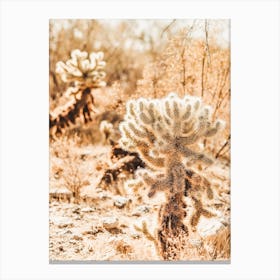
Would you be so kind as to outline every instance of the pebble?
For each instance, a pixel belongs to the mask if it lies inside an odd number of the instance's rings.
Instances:
[[[131,236],[133,239],[139,239],[140,238],[140,234],[136,233],[132,233]]]
[[[80,211],[84,213],[90,213],[94,212],[94,209],[90,207],[84,207],[86,208],[82,208]]]
[[[122,208],[127,204],[128,200],[127,198],[120,196],[115,196],[114,199],[114,205],[119,208]]]
[[[106,229],[112,229],[117,228],[119,223],[117,218],[115,217],[106,217],[102,219],[103,227]]]
[[[62,251],[63,253],[64,249],[62,245],[58,247],[59,251]]]
[[[107,194],[102,192],[103,193],[98,193],[98,197],[99,199],[104,200],[108,199],[109,197]]]
[[[71,219],[64,217],[54,217],[50,219],[51,222],[60,228],[68,227],[73,226],[73,223]]]
[[[150,211],[150,207],[149,207],[145,205],[142,205],[136,208],[136,210],[131,214],[134,216],[141,216],[143,214],[149,213]]]

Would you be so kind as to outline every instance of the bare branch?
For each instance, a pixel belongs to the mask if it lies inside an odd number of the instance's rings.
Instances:
[[[220,148],[215,157],[216,159],[220,156],[222,152],[226,147],[228,145],[229,145],[231,137],[231,135],[229,135],[227,139],[227,140],[224,145]]]
[[[176,19],[173,19],[172,22],[167,25],[163,30],[160,36],[160,38],[162,38],[164,33],[176,22]]]

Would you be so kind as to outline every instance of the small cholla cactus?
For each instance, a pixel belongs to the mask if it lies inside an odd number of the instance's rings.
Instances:
[[[140,183],[150,186],[148,196],[153,197],[157,191],[165,191],[166,197],[166,203],[160,212],[159,221],[158,239],[160,244],[161,254],[164,259],[176,259],[176,255],[170,256],[167,252],[167,248],[171,246],[168,240],[175,238],[183,234],[188,234],[188,228],[184,225],[183,220],[185,216],[183,197],[185,188],[185,175],[186,173],[185,164],[198,160],[209,164],[213,161],[203,154],[196,152],[187,146],[195,143],[203,137],[210,137],[216,134],[223,126],[223,122],[219,120],[212,121],[211,107],[202,104],[201,99],[187,95],[181,99],[176,94],[172,93],[165,98],[161,99],[145,99],[141,98],[137,100],[129,101],[126,108],[126,114],[124,120],[120,125],[121,135],[120,144],[123,149],[133,152],[138,152],[148,168],[137,172],[136,184],[138,188]]]
[[[63,81],[67,83],[74,82],[74,88],[69,88],[65,95],[67,95],[70,100],[66,107],[63,106],[54,112],[50,114],[50,131],[52,135],[55,135],[61,133],[63,129],[71,124],[75,124],[78,118],[86,123],[91,120],[91,112],[93,112],[94,104],[94,99],[91,92],[91,89],[105,86],[106,84],[104,80],[105,76],[104,68],[106,64],[103,60],[103,53],[101,52],[88,54],[87,52],[82,52],[79,50],[75,50],[71,52],[71,58],[65,62],[59,61],[56,66],[56,71],[61,77]]]
[[[86,51],[74,50],[71,53],[71,59],[67,60],[66,63],[59,61],[56,66],[56,71],[61,77],[64,82],[74,82],[76,87],[88,87],[92,88],[105,86],[106,84],[104,81],[105,75],[104,68],[106,64],[103,60],[104,56],[103,52],[96,52],[98,53],[93,52],[89,55]]]

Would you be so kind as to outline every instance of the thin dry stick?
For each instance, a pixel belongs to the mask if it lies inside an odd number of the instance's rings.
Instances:
[[[185,51],[186,47],[185,46],[185,40],[184,38],[183,45],[181,54],[182,64],[182,68],[183,66],[182,73],[183,71],[182,76],[183,79],[182,82],[184,93],[187,91],[185,90],[186,84],[186,66]]]
[[[181,75],[182,77],[181,84],[183,88],[183,92],[186,92],[186,83],[187,85],[186,79],[186,75],[187,71],[186,66],[186,57],[185,55],[187,50],[188,44],[188,43],[190,40],[191,39],[190,36],[193,30],[196,23],[196,20],[194,20],[191,26],[187,32],[185,36],[183,36],[181,43],[181,50],[180,54],[182,69]]]
[[[215,157],[216,159],[220,156],[222,151],[226,148],[227,145],[229,145],[231,137],[231,135],[229,135],[226,142],[225,143],[220,149],[217,153]]]
[[[222,75],[219,71],[218,76],[218,81],[217,81],[215,89],[213,95],[212,93],[212,98],[211,102],[213,102],[218,91],[218,87],[219,89],[221,82],[222,84]]]
[[[205,37],[206,45],[206,49],[208,56],[208,68],[209,66],[209,62],[211,65],[211,58],[209,46],[208,37],[208,24],[209,26],[208,20],[205,20],[205,27],[204,25],[205,29],[204,27],[205,31]]]
[[[190,36],[196,22],[195,23],[195,19],[192,24],[185,37],[183,38],[182,43],[182,50],[180,56],[181,54],[182,68],[182,81],[181,81],[183,88],[184,94],[186,91],[186,59],[185,55],[186,51],[187,43],[188,42],[190,38],[188,37]]]
[[[206,52],[204,51],[202,62],[202,66],[201,79],[201,96],[203,99],[204,93],[204,74],[205,64]]]
[[[225,98],[228,94],[230,97],[230,89],[227,91],[226,92],[220,99],[220,101],[218,105],[216,106],[219,108],[220,108],[224,100],[225,100],[227,99]]]
[[[192,24],[188,32],[186,37],[188,38],[191,34],[196,24],[197,19],[196,21],[195,19],[192,23]]]
[[[220,107],[221,104],[223,100],[227,94],[226,93],[222,99],[222,96],[223,90],[226,84],[227,78],[229,74],[229,68],[227,68],[225,72],[225,73],[224,77],[223,82],[220,88],[218,97],[217,102],[217,106],[216,104],[215,110],[213,114],[214,118],[215,117],[217,112]]]
[[[161,39],[163,35],[176,21],[176,19],[173,19],[172,22],[167,25],[163,30],[160,36]]]

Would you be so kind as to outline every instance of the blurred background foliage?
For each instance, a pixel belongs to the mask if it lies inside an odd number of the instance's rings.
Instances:
[[[65,84],[55,72],[57,62],[69,59],[72,50],[77,49],[89,52],[104,52],[106,79],[107,86],[102,92],[103,96],[108,96],[109,101],[118,100],[117,107],[112,106],[111,110],[118,109],[120,114],[124,114],[124,107],[127,100],[132,98],[145,97],[159,98],[165,96],[170,92],[176,92],[181,96],[188,94],[201,97],[204,102],[212,106],[214,110],[214,117],[222,118],[227,124],[226,130],[218,140],[208,147],[218,153],[220,148],[227,149],[229,154],[230,128],[230,21],[225,19],[187,19],[145,20],[139,19],[135,20],[125,19],[52,19],[49,23],[49,77],[50,111],[59,106],[63,103],[64,93],[71,84]]]
[[[50,97],[54,99],[62,95],[66,87],[55,73],[55,66],[58,61],[66,61],[70,56],[72,49],[78,49],[89,52],[98,51],[103,51],[105,55],[105,60],[107,63],[106,71],[107,75],[106,80],[108,86],[111,86],[115,81],[119,81],[132,91],[136,89],[137,81],[143,78],[143,73],[144,67],[159,60],[169,41],[181,32],[181,35],[185,33],[186,38],[195,38],[203,40],[205,30],[205,22],[207,22],[208,30],[208,43],[218,42],[220,47],[227,48],[229,47],[228,21],[222,20],[134,20],[109,20],[75,19],[57,19],[50,20],[49,29],[49,51]]]

